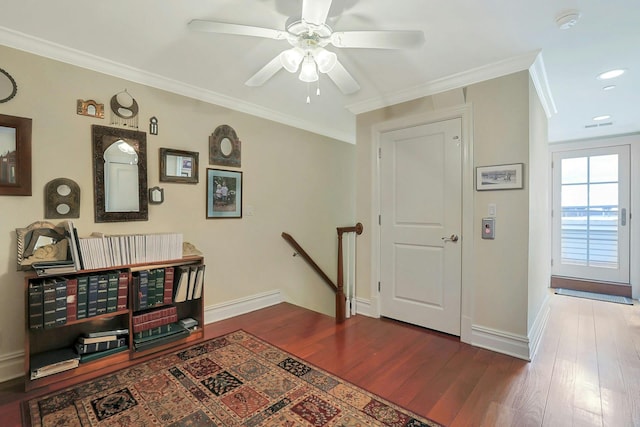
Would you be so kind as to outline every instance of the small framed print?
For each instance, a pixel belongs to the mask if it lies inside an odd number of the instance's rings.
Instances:
[[[476,191],[492,190],[515,189],[523,189],[523,163],[517,163],[515,164],[511,164],[490,166],[478,167],[476,169]]]
[[[219,218],[242,218],[242,172],[207,168],[207,208],[206,219]]]

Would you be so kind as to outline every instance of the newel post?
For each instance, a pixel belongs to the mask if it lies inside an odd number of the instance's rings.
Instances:
[[[336,323],[343,323],[346,319],[346,297],[344,293],[343,260],[343,256],[342,233],[354,232],[358,235],[362,234],[363,228],[362,223],[358,223],[352,227],[337,227],[338,241],[338,265],[337,280],[336,303]]]

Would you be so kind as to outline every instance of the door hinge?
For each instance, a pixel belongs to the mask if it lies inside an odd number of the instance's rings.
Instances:
[[[380,227],[381,225],[381,215],[379,214],[378,219],[378,223]]]
[[[378,285],[378,292],[382,291],[381,290],[381,283],[379,280]]]
[[[378,150],[378,158],[381,159],[381,147],[379,147]]]
[[[552,258],[551,260],[551,266],[555,265],[554,264],[554,260]]]

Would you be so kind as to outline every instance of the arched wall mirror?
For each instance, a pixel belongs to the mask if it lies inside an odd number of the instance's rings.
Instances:
[[[146,154],[146,133],[132,130],[92,125],[94,184],[94,205],[96,222],[108,222],[148,220],[148,204]]]

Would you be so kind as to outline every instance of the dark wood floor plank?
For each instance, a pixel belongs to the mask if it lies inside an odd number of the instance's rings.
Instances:
[[[242,329],[305,360],[311,364],[335,374],[410,410],[449,426],[640,426],[640,307],[552,295],[549,319],[535,359],[532,363],[461,343],[458,338],[391,320],[355,316],[339,326],[331,317],[285,303],[206,325],[205,338],[211,338]],[[20,401],[37,396],[42,390],[24,393],[21,379],[0,385],[0,423],[3,427],[21,425]]]

